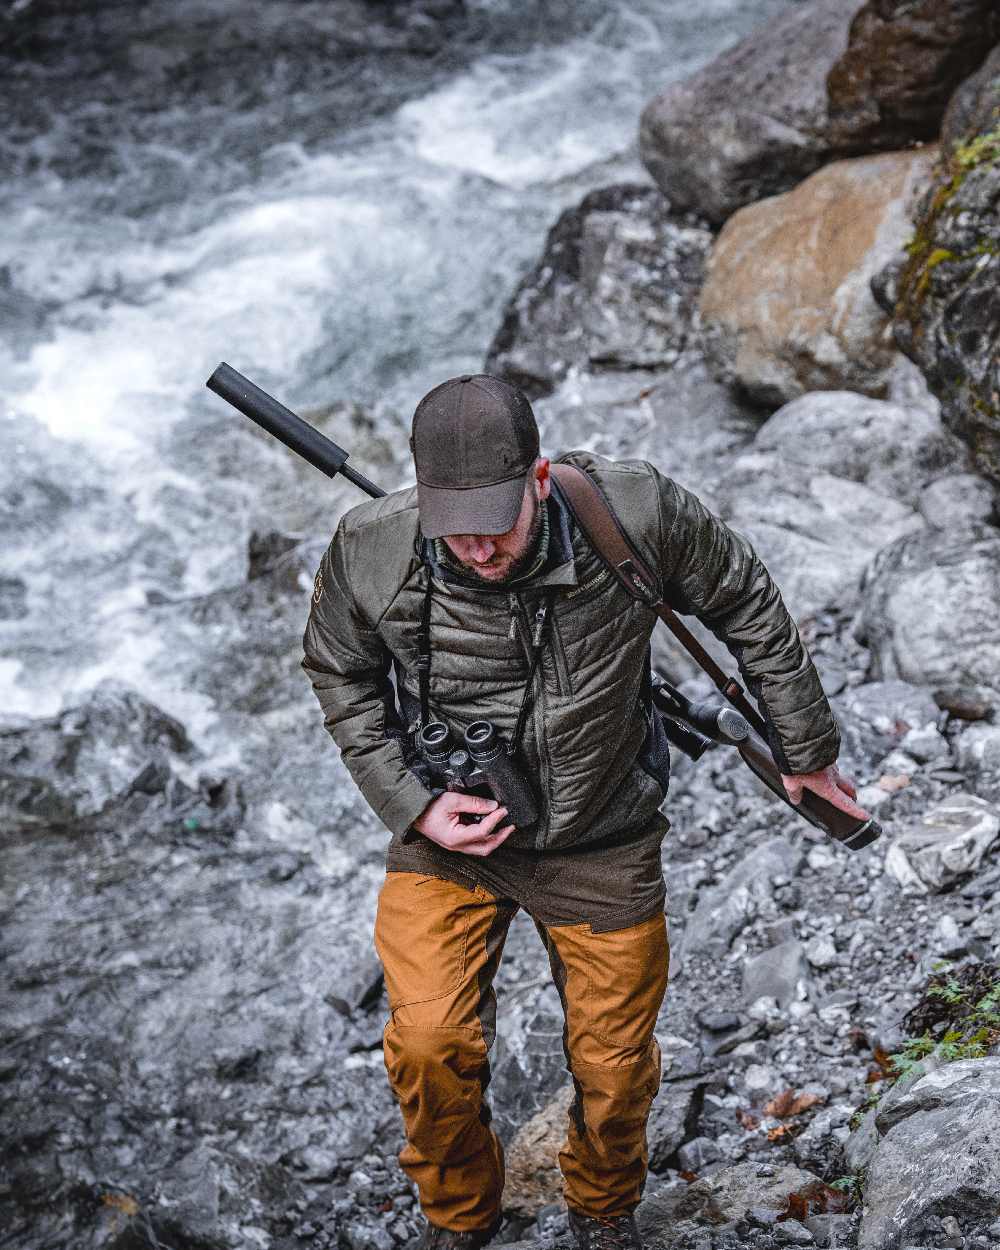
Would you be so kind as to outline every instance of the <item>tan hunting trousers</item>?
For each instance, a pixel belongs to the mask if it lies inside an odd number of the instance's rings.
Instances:
[[[431,1223],[460,1232],[489,1226],[500,1210],[504,1176],[503,1152],[482,1094],[489,1080],[488,1052],[495,1036],[496,1000],[492,987],[506,935],[519,904],[478,884],[462,885],[418,872],[388,872],[379,900],[375,943],[384,966],[391,1016],[384,1031],[384,1051],[389,1080],[401,1108],[407,1140],[399,1162],[418,1188],[422,1210]],[[628,927],[594,933],[589,923],[536,924],[546,946],[565,1015],[564,1046],[575,1089],[566,1143],[559,1156],[568,1206],[588,1216],[611,1216],[632,1211],[640,1198],[647,1170],[646,1121],[660,1079],[660,1054],[653,1032],[667,984],[668,948],[663,911]]]

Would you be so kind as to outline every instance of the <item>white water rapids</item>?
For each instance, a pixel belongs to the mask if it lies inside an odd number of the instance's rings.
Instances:
[[[209,651],[220,641],[210,628],[178,634],[177,615],[151,609],[243,583],[249,532],[306,526],[324,539],[356,493],[297,465],[203,387],[209,372],[224,358],[299,412],[360,403],[378,454],[356,440],[351,462],[390,489],[405,479],[407,421],[420,394],[446,376],[479,369],[504,305],[559,212],[598,184],[645,177],[634,151],[639,111],[652,95],[785,6],[782,0],[634,0],[549,6],[522,0],[476,0],[465,8],[479,35],[448,57],[314,55],[340,11],[357,23],[364,6],[271,1],[254,38],[269,72],[248,83],[222,37],[206,49],[184,24],[197,21],[201,32],[237,22],[242,5],[184,1],[164,18],[154,5],[115,6],[92,24],[78,18],[63,49],[34,60],[31,43],[10,78],[2,156],[9,169],[0,187],[0,373],[3,383],[0,435],[0,713],[36,716],[57,713],[109,676],[123,680],[181,720],[210,757],[237,756],[223,683],[200,683],[183,656],[193,646]],[[298,638],[281,636],[270,645],[291,653]]]

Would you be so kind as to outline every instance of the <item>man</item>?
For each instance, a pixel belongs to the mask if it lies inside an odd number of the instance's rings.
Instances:
[[[509,923],[520,906],[532,917],[546,947],[565,1013],[564,1047],[576,1092],[560,1163],[571,1226],[581,1250],[641,1246],[633,1217],[647,1173],[645,1124],[660,1078],[660,1057],[653,1031],[666,986],[668,958],[660,845],[669,823],[660,815],[669,762],[649,699],[649,639],[657,617],[629,596],[589,546],[554,484],[529,403],[520,391],[486,374],[446,380],[419,401],[410,438],[418,486],[360,506],[344,516],[317,573],[303,659],[331,733],[366,800],[392,833],[374,937],[385,971],[391,1016],[384,1033],[385,1061],[408,1139],[399,1161],[416,1185],[427,1222],[423,1246],[478,1250],[499,1227],[504,1158],[484,1098],[497,1008],[492,986]],[[747,542],[710,514],[694,496],[644,462],[617,463],[579,451],[563,457],[596,479],[676,610],[697,615],[733,652],[767,722],[772,747],[793,799],[807,786],[862,818],[851,785],[836,772],[839,733],[812,663],[771,579]],[[518,829],[494,800],[430,787],[414,768],[406,727],[427,719],[445,722],[457,736],[474,720],[491,720],[511,745],[540,802],[538,820]]]

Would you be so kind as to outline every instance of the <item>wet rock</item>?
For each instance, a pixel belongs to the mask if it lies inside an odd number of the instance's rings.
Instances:
[[[802,944],[793,940],[764,951],[746,961],[743,971],[743,998],[745,1003],[750,1004],[763,997],[776,1000],[781,1007],[785,1007],[798,996],[799,985],[807,972]]]
[[[191,746],[183,726],[129,687],[106,678],[81,705],[44,720],[10,719],[0,722],[0,808],[8,828],[63,825],[95,815],[133,793],[154,794],[165,789],[171,776],[170,758],[191,756]]]
[[[798,620],[818,614],[834,605],[851,606],[858,598],[863,574],[879,550],[924,526],[915,510],[867,486],[830,473],[803,469],[778,454],[749,452],[737,458],[720,483],[718,496],[725,521],[747,536],[777,582],[791,613]],[[762,479],[770,483],[766,495],[759,490]]]
[[[979,524],[959,530],[915,532],[900,539],[878,554],[866,572],[862,584],[862,606],[856,630],[857,637],[872,650],[872,677],[895,678],[939,688],[964,684],[991,688],[1000,682],[1000,531]]]
[[[720,1150],[714,1141],[705,1137],[697,1137],[689,1141],[680,1147],[677,1152],[678,1163],[681,1170],[699,1174],[710,1164],[717,1161],[720,1157]]]
[[[563,213],[549,233],[541,258],[515,291],[487,355],[485,370],[508,378],[533,398],[551,392],[572,366],[588,369],[665,369],[674,363],[693,337],[695,305],[712,236],[707,227],[672,214],[670,204],[657,189],[639,184],[604,187],[587,195],[580,205]]]
[[[821,1214],[806,1217],[804,1223],[813,1236],[816,1246],[823,1250],[841,1250],[850,1244],[853,1221],[852,1217],[848,1215]]]
[[[930,525],[941,530],[959,528],[971,523],[991,521],[995,514],[994,492],[986,480],[974,474],[957,473],[948,475],[927,485],[919,502],[921,513]]]
[[[683,1143],[696,1137],[703,1104],[704,1081],[693,1078],[663,1082],[652,1107],[647,1127],[651,1171],[661,1172],[671,1165],[676,1166],[678,1149]]]
[[[773,838],[751,851],[724,876],[717,886],[702,892],[684,935],[683,958],[698,954],[715,958],[726,953],[733,939],[759,911],[762,904],[772,896],[774,877],[794,877],[798,872],[804,858],[801,850],[782,838]]]
[[[941,400],[943,421],[971,445],[978,470],[1000,485],[1000,215],[996,212],[1000,190],[1000,73],[992,72],[981,85],[984,97],[972,110],[972,123],[944,154],[934,181],[915,215],[915,234],[904,257],[893,263],[881,284],[883,305],[893,311],[893,329],[897,345],[920,366],[933,393]]]
[[[877,770],[883,761],[912,731],[935,727],[941,712],[931,694],[925,688],[897,680],[864,683],[848,689],[834,698],[833,703],[841,728],[842,738],[841,762],[844,769],[852,774],[867,777]]]
[[[972,776],[995,776],[1000,774],[1000,725],[979,722],[964,729],[958,740],[958,765],[963,772]]]
[[[985,1221],[1000,1215],[1000,1152],[995,1148],[1000,1132],[1000,1059],[980,1059],[951,1064],[922,1077],[878,1116],[878,1127],[885,1130],[869,1165],[858,1245],[861,1250],[887,1250],[921,1241],[936,1230],[941,1217],[960,1211],[964,1222]]]
[[[818,1112],[794,1140],[793,1151],[796,1160],[800,1165],[827,1179],[833,1179],[841,1174],[843,1146],[850,1135],[849,1123],[852,1113],[851,1107],[837,1105]]]
[[[916,894],[938,892],[976,870],[1000,834],[1000,818],[991,804],[973,794],[958,794],[926,813],[917,826],[894,840],[886,855],[886,870],[906,892]]]
[[[821,0],[786,11],[683,82],[671,84],[644,108],[640,125],[640,153],[655,182],[677,207],[694,211],[719,224],[740,206],[783,191],[798,182],[829,158],[826,76],[846,46],[849,26],[857,6],[854,0]]]
[[[913,507],[920,506],[941,477],[964,465],[966,454],[960,443],[943,428],[938,414],[919,405],[882,401],[849,391],[817,391],[787,403],[764,422],[754,437],[753,451],[779,454],[790,469],[828,473],[869,487],[880,494]],[[982,481],[969,475],[973,484]]]
[[[929,178],[934,152],[920,149],[829,164],[787,193],[744,208],[727,221],[711,253],[699,305],[711,354],[722,374],[733,379],[757,403],[773,407],[811,391],[849,389],[883,397],[887,391],[896,350],[886,332],[889,320],[871,295],[870,280],[897,253],[912,232],[911,204]]]
[[[27,586],[21,578],[15,577],[0,577],[0,620],[6,620],[19,619],[27,614]]]
[[[714,1221],[737,1220],[745,1217],[754,1209],[783,1214],[788,1210],[789,1199],[801,1199],[805,1206],[823,1185],[813,1174],[789,1164],[773,1167],[750,1162],[724,1168],[692,1184],[678,1213],[687,1216],[694,1214]]]
[[[906,0],[868,0],[852,20],[847,48],[832,67],[827,80],[829,107],[829,140],[834,147],[867,150],[903,147],[910,141],[935,138],[952,91],[981,64],[985,51],[1000,38],[1000,20],[992,0],[924,0],[916,5]]]
[[[504,1211],[517,1216],[535,1216],[544,1206],[560,1201],[564,1185],[558,1163],[558,1154],[565,1142],[569,1109],[574,1095],[573,1084],[568,1084],[540,1111],[533,1116],[517,1131],[506,1152],[506,1181],[504,1191]]]

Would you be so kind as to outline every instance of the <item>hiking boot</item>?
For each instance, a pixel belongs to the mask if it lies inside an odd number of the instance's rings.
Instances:
[[[499,1216],[491,1225],[485,1228],[461,1232],[445,1229],[427,1222],[424,1231],[418,1244],[418,1250],[479,1250],[488,1243],[499,1229],[502,1220]]]
[[[643,1244],[633,1215],[629,1214],[606,1218],[589,1217],[568,1209],[569,1226],[576,1242],[577,1250],[643,1250]]]

